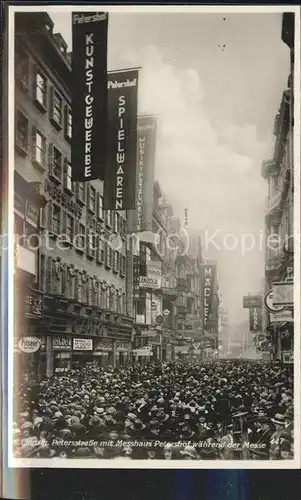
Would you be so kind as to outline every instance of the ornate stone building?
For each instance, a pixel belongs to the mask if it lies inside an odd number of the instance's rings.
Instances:
[[[127,315],[126,293],[126,216],[124,212],[103,211],[103,184],[100,180],[84,183],[72,183],[71,146],[72,123],[70,93],[71,73],[70,56],[67,52],[67,46],[61,35],[53,33],[54,26],[47,13],[36,13],[16,14],[15,75],[15,233],[23,236],[19,246],[22,253],[29,251],[32,258],[31,274],[19,275],[17,284],[26,300],[20,299],[19,307],[26,320],[17,330],[18,336],[35,336],[40,339],[41,346],[35,357],[41,373],[68,370],[75,363],[97,360],[105,364],[126,363],[130,358],[133,319]],[[39,314],[34,314],[27,304],[40,303]]]

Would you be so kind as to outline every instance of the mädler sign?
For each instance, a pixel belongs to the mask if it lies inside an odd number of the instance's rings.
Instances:
[[[208,327],[208,323],[214,312],[213,309],[213,299],[215,287],[216,271],[216,265],[210,264],[201,264],[201,281],[202,291],[203,313],[203,322],[205,331]]]
[[[106,155],[107,119],[107,43],[108,17],[107,13],[87,12],[83,13],[77,12],[72,14],[72,43],[73,47],[72,56],[72,143],[71,152],[72,180],[82,182],[99,178],[103,180],[104,176]]]
[[[131,210],[136,208],[136,168],[137,146],[137,119],[138,97],[138,70],[122,70],[108,74],[108,119],[107,152],[106,171],[104,187],[104,210]]]

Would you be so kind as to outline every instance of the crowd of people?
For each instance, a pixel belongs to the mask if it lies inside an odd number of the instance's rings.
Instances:
[[[15,456],[23,458],[71,458],[163,460],[230,460],[237,459],[260,460],[279,460],[292,459],[294,455],[293,432],[294,417],[293,404],[293,368],[284,364],[241,360],[219,360],[207,363],[187,364],[182,361],[131,365],[124,367],[101,367],[95,362],[61,375],[55,375],[38,382],[29,375],[24,376],[19,390],[18,411],[13,427]]]

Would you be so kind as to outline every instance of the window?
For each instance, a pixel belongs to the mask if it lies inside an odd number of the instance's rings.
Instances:
[[[94,214],[96,211],[96,191],[94,187],[92,186],[90,186],[89,195],[88,206],[89,210],[93,212]]]
[[[120,255],[118,251],[114,251],[114,262],[113,269],[115,273],[119,272],[120,262]]]
[[[66,234],[69,240],[71,241],[73,240],[74,226],[74,221],[73,217],[67,214],[66,217]]]
[[[15,59],[15,79],[18,86],[24,91],[28,90],[29,78],[29,56],[25,51],[20,44],[16,44]]]
[[[21,149],[25,152],[27,152],[28,148],[28,121],[26,117],[18,110],[17,109],[16,124],[16,146]]]
[[[86,193],[85,188],[85,184],[80,182],[77,182],[76,187],[76,197],[79,202],[84,205],[85,203],[85,195]]]
[[[62,155],[60,151],[55,147],[53,147],[53,156],[52,171],[53,175],[57,180],[61,181],[62,175]]]
[[[76,236],[76,247],[75,249],[82,252],[84,250],[85,246],[85,227],[83,224],[79,224],[78,229],[78,233]]]
[[[120,258],[121,259],[120,262],[120,274],[123,276],[125,276],[126,264],[126,259],[124,255],[121,255]]]
[[[68,105],[67,107],[66,105],[65,120],[65,135],[67,139],[71,140],[72,136],[72,117],[71,110]]]
[[[38,131],[36,129],[34,136],[34,161],[43,166],[45,165],[46,151],[46,140],[44,136]]]
[[[61,215],[61,210],[59,206],[55,205],[53,205],[52,218],[52,223],[53,233],[58,235],[60,233]]]
[[[106,243],[107,251],[107,257],[106,266],[110,268],[112,268],[112,249],[109,244]]]
[[[103,198],[99,193],[98,198],[98,218],[101,220],[103,220]]]
[[[95,256],[96,244],[96,236],[94,230],[90,229],[89,229],[87,233],[88,238],[87,247],[87,254],[89,257],[93,257]]]
[[[105,258],[104,251],[104,242],[101,237],[99,237],[98,242],[98,254],[97,258],[98,262],[103,263],[104,261],[104,256]]]
[[[111,210],[107,210],[106,215],[106,224],[107,226],[112,227],[112,214]]]
[[[42,106],[44,108],[46,108],[47,98],[47,81],[44,75],[39,71],[37,71],[36,76],[36,81],[35,94],[36,102]]]
[[[70,162],[68,160],[66,167],[66,189],[72,192],[73,190],[72,173],[72,167]]]
[[[60,125],[61,125],[62,121],[62,99],[58,93],[54,90],[53,93],[53,98],[52,113],[52,117],[55,122]]]
[[[120,217],[118,213],[116,212],[114,212],[113,215],[114,222],[113,225],[113,231],[118,233],[119,231],[119,217]]]
[[[68,109],[67,116],[67,136],[70,140],[72,136],[72,117],[70,109]]]

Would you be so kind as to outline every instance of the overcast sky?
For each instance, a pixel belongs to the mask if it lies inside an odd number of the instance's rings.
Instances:
[[[156,176],[178,215],[183,218],[184,208],[188,208],[189,227],[200,232],[207,230],[207,237],[217,231],[220,238],[215,238],[216,244],[208,243],[204,253],[207,258],[217,258],[219,262],[220,290],[229,312],[230,321],[246,320],[247,311],[242,309],[242,295],[260,290],[260,281],[264,275],[263,254],[259,247],[260,232],[263,228],[267,188],[260,174],[262,160],[271,156],[273,124],[289,74],[289,54],[287,46],[281,41],[281,14],[224,14],[111,13],[109,17],[108,64],[110,70],[142,65],[139,87],[139,113],[154,113],[160,115],[156,165]],[[71,13],[50,13],[55,25],[55,32],[61,32],[71,51]],[[233,237],[224,238],[227,233],[232,233],[240,242],[243,234],[253,234],[258,242],[255,249],[242,256],[241,245],[235,250],[227,250],[233,243]]]

